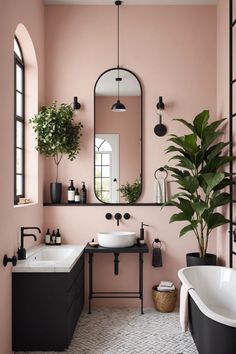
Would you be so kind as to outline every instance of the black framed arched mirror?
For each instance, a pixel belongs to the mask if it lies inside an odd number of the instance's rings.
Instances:
[[[136,202],[141,195],[142,187],[142,89],[140,81],[132,71],[122,68],[112,68],[101,74],[97,80],[94,89],[94,189],[96,197],[102,202],[111,204],[130,203]]]

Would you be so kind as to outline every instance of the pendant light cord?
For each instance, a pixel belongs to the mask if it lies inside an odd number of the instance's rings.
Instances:
[[[120,79],[119,81],[120,78],[119,73],[119,62],[120,50],[119,46],[120,38],[120,18],[119,9],[122,2],[121,1],[117,1],[116,4],[118,9],[117,10],[117,60],[118,76],[118,101],[119,99],[119,87],[120,81],[119,83]]]
[[[119,69],[119,38],[120,40],[119,35],[119,9],[120,5],[118,5],[117,18],[117,64],[118,62],[117,66]]]

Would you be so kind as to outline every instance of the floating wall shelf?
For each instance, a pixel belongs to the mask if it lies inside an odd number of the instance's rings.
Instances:
[[[105,207],[110,206],[161,206],[164,204],[156,203],[133,203],[129,204],[125,203],[121,203],[117,204],[113,203],[112,204],[106,203],[107,204],[101,203],[88,203],[84,204],[68,203],[62,203],[58,204],[52,203],[45,203],[42,205],[47,206],[61,206],[78,207],[95,206],[101,206]]]

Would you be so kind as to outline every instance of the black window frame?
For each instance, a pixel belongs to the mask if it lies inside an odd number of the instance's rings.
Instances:
[[[18,46],[21,54],[21,59],[14,50],[14,204],[17,204],[19,202],[19,198],[25,197],[25,67],[23,53],[19,41],[15,35],[14,40],[16,40]],[[17,66],[19,66],[22,70],[22,92],[17,90],[16,80],[16,76]],[[22,150],[22,173],[17,172],[16,168],[17,156],[17,149]],[[17,122],[22,123],[22,147],[17,147]],[[22,117],[18,116],[16,112],[17,110],[17,91],[22,95]],[[22,193],[17,195],[17,178],[18,174],[22,176]]]

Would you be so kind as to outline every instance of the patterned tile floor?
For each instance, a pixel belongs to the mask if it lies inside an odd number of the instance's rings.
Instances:
[[[84,311],[81,316],[76,328],[70,347],[63,353],[70,354],[196,354],[198,353],[189,332],[185,333],[181,332],[178,313],[160,313],[152,309],[145,309],[145,314],[140,316],[139,309],[102,309],[94,309],[90,316]],[[47,354],[46,352],[32,352],[32,354]],[[48,352],[50,354],[58,354],[63,352]],[[23,352],[28,354],[30,352]]]

